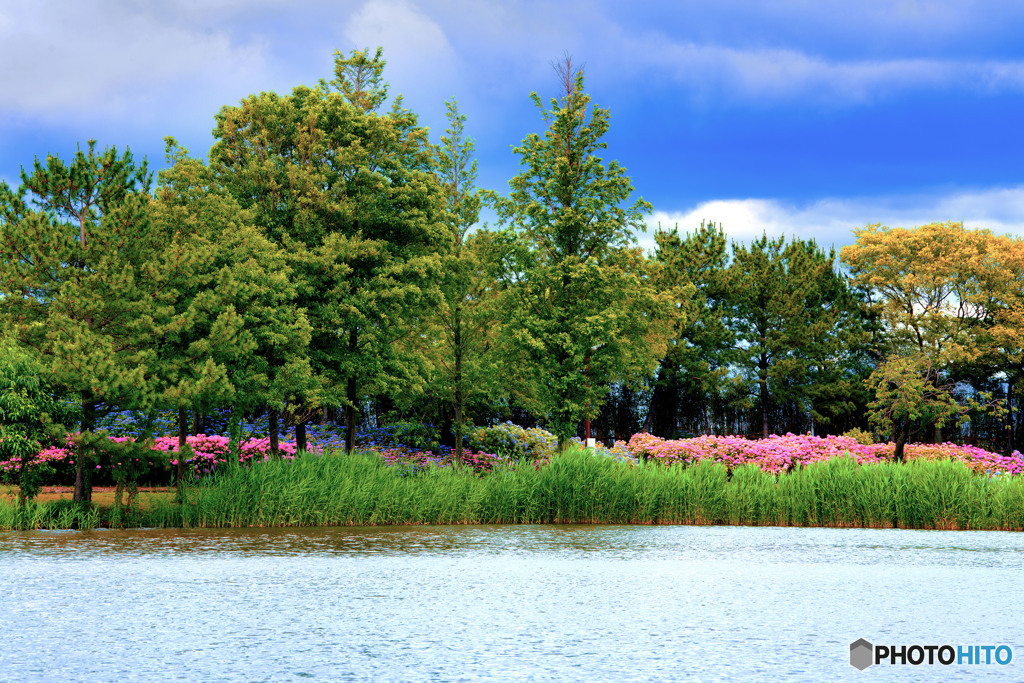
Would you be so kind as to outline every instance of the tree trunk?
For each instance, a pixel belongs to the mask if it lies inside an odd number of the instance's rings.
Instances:
[[[232,406],[229,427],[229,441],[230,453],[229,457],[232,461],[231,464],[236,465],[240,462],[242,434],[242,423],[243,415],[237,406]]]
[[[465,397],[463,389],[463,376],[462,369],[463,357],[461,319],[461,309],[457,306],[455,310],[454,331],[454,348],[455,352],[454,373],[454,403],[455,461],[456,465],[464,462],[463,442]]]
[[[766,355],[762,354],[759,360],[759,376],[760,404],[762,423],[762,438],[766,439],[770,436],[769,431],[768,406],[769,399],[767,383],[767,378],[768,360]]]
[[[307,438],[305,422],[301,422],[295,426],[296,455],[307,452]]]
[[[200,409],[194,409],[192,417],[192,429],[191,431],[192,435],[205,434],[205,416]]]
[[[910,421],[905,421],[902,426],[903,427],[897,430],[895,442],[894,461],[900,463],[904,462],[904,448],[909,439],[910,429]]]
[[[76,502],[91,503],[92,488],[91,483],[92,463],[89,454],[89,447],[83,444],[78,447],[77,452],[75,490],[72,498]],[[80,433],[84,435],[92,433],[95,427],[96,411],[96,402],[89,399],[83,399],[82,408],[82,418],[80,426]]]
[[[356,377],[353,370],[347,381],[346,394],[347,403],[346,408],[346,452],[351,455],[354,451],[355,445],[356,413],[357,385]],[[358,347],[358,333],[354,328],[350,331],[349,338],[349,352],[354,355]]]
[[[641,431],[665,438],[675,438],[678,434],[678,399],[680,395],[678,375],[679,371],[678,366],[672,362],[670,355],[666,355],[662,361],[658,371],[658,378],[654,384],[648,409]]]
[[[188,425],[188,420],[187,409],[184,407],[179,407],[178,414],[178,451],[177,462],[175,472],[177,496],[179,503],[184,499],[185,456],[185,452],[187,443]]]
[[[463,423],[464,419],[463,408],[457,401],[455,408],[454,430],[455,442],[455,462],[461,465],[464,461],[464,447],[463,443],[464,437],[464,430]]]
[[[279,441],[279,415],[277,410],[273,408],[268,408],[269,435],[271,455],[272,458],[277,459],[280,457]]]
[[[1007,412],[1006,416],[1007,422],[1007,445],[1006,454],[1011,455],[1014,450],[1014,419],[1013,414],[1012,391],[1013,384],[1012,379],[1008,382],[1006,394],[1006,402]]]
[[[357,388],[355,376],[348,378],[346,396],[348,403],[346,406],[346,452],[351,455],[354,451],[355,445],[356,417],[356,408],[355,404],[357,396]]]

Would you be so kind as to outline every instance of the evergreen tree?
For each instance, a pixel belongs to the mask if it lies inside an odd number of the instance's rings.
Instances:
[[[246,98],[236,107],[224,107],[218,115],[210,166],[264,233],[286,250],[295,273],[299,306],[307,312],[312,328],[309,356],[319,388],[305,398],[307,406],[346,406],[346,448],[354,449],[356,414],[364,397],[399,392],[422,392],[428,361],[410,342],[418,320],[440,299],[436,280],[440,252],[451,242],[443,217],[443,196],[433,171],[433,151],[414,114],[402,107],[400,96],[385,115],[377,111],[388,97],[382,74],[385,63],[379,49],[374,57],[357,50],[347,57],[335,52],[335,78],[312,88],[297,86],[288,97],[266,92]]]
[[[163,340],[161,351],[172,374],[195,374],[198,364],[217,364],[223,368],[223,380],[215,387],[195,387],[187,394],[170,386],[164,404],[179,409],[179,451],[184,447],[186,411],[202,413],[218,406],[232,406],[231,433],[236,446],[239,439],[242,412],[255,412],[268,405],[275,412],[295,403],[311,390],[311,372],[305,351],[310,338],[309,324],[303,311],[295,306],[296,293],[284,252],[250,223],[250,216],[225,189],[216,184],[209,168],[168,137],[168,167],[159,173],[155,220],[186,242],[193,253],[204,253],[207,257],[181,292],[177,309],[196,320],[186,335]],[[271,452],[278,456],[276,432],[271,429]],[[179,458],[179,478],[184,473]]]
[[[677,228],[670,232],[656,231],[657,259],[663,267],[659,287],[678,291],[677,307],[682,314],[673,329],[666,353],[660,364],[644,426],[647,431],[668,438],[678,437],[683,433],[711,432],[712,412],[722,389],[733,354],[734,333],[726,324],[728,296],[727,277],[728,250],[725,234],[714,224],[703,224],[692,234],[680,235]]]
[[[46,366],[49,379],[67,396],[78,397],[82,407],[80,429],[84,436],[76,460],[75,501],[90,501],[91,434],[101,405],[149,409],[158,402],[163,388],[158,350],[163,339],[181,334],[194,322],[188,317],[175,314],[179,287],[188,281],[204,259],[151,221],[150,177],[144,164],[136,166],[129,151],[120,156],[112,147],[99,154],[90,140],[87,152],[79,150],[69,165],[52,155],[43,163],[36,159],[31,173],[21,171],[22,184],[17,192],[0,183],[0,315],[4,327]],[[205,365],[188,381],[200,384],[214,384],[222,379],[216,366]]]
[[[509,283],[505,331],[528,360],[533,377],[533,408],[549,422],[563,449],[580,421],[595,416],[612,382],[639,383],[649,376],[663,352],[666,334],[654,328],[668,320],[669,299],[655,291],[650,275],[652,268],[635,245],[634,231],[641,228],[651,205],[641,199],[629,204],[633,188],[623,168],[613,161],[605,165],[597,154],[607,145],[601,140],[609,128],[609,111],[591,106],[582,71],[574,71],[568,58],[559,72],[565,94],[545,109],[536,93],[531,95],[549,127],[543,136],[531,133],[516,150],[523,169],[510,183],[510,196],[494,200],[500,220],[508,226],[504,276]]]
[[[787,244],[783,237],[772,239],[763,236],[746,246],[734,244],[729,276],[730,300],[729,323],[737,340],[736,357],[740,371],[750,385],[761,434],[767,438],[774,427],[789,427],[801,431],[809,421],[825,419],[827,411],[841,412],[853,409],[849,399],[852,384],[846,363],[847,353],[864,335],[856,302],[845,281],[835,270],[835,253],[822,252],[813,240],[794,239]],[[781,417],[777,420],[771,418],[776,411]]]

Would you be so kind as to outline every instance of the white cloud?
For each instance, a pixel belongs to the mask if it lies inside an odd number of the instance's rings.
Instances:
[[[427,87],[431,93],[450,88],[456,78],[457,68],[455,53],[445,33],[438,23],[419,10],[417,6],[404,0],[368,0],[348,20],[344,29],[344,37],[357,49],[373,49],[377,46],[384,47],[384,56],[388,63],[387,80],[402,84],[401,91],[408,93]]]
[[[648,232],[640,237],[640,244],[649,250],[654,247],[653,234],[660,222],[661,229],[670,229],[678,225],[680,232],[694,231],[704,220],[721,226],[728,238],[744,242],[762,235],[813,238],[822,248],[839,247],[854,242],[853,230],[875,222],[891,226],[914,227],[932,222],[963,221],[966,227],[988,229],[995,233],[1024,236],[1024,186],[956,192],[943,195],[910,195],[897,197],[825,198],[802,205],[789,204],[773,199],[729,199],[704,202],[692,208],[674,212],[657,211],[647,220]]]
[[[260,43],[236,44],[225,30],[209,30],[195,22],[195,17],[182,6],[93,1],[63,2],[39,0],[10,6],[0,24],[0,61],[4,66],[0,82],[0,108],[24,114],[54,115],[61,112],[90,110],[95,114],[122,109],[158,95],[165,84],[191,80],[189,91],[208,89],[257,74],[264,66],[263,47]]]
[[[833,60],[792,49],[742,49],[719,45],[672,41],[662,36],[645,36],[634,43],[647,46],[644,50],[626,48],[633,54],[648,55],[647,64],[663,70],[701,96],[721,95],[725,97],[769,102],[802,98],[818,103],[841,104],[863,102],[898,91],[952,87],[967,90],[996,91],[1024,89],[1024,61],[1015,61],[908,58],[846,60]]]

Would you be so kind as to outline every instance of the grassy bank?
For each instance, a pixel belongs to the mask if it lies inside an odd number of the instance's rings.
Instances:
[[[370,455],[309,457],[233,468],[189,489],[184,505],[155,497],[142,509],[110,520],[110,512],[76,508],[68,502],[31,504],[23,513],[9,502],[0,502],[0,528],[86,528],[108,520],[115,525],[161,527],[297,526],[515,523],[709,524],[951,529],[1024,529],[1024,477],[995,478],[972,474],[962,463],[941,461],[860,465],[846,458],[817,463],[788,474],[772,475],[747,464],[731,473],[722,465],[705,462],[685,469],[657,464],[634,466],[576,450],[557,457],[540,469],[527,462],[481,477],[464,470],[435,468],[410,476]]]

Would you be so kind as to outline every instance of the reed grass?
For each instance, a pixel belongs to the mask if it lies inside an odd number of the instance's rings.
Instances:
[[[730,473],[725,466],[705,461],[687,468],[652,463],[628,464],[575,449],[556,456],[543,468],[524,461],[480,477],[467,469],[429,468],[413,476],[386,465],[377,455],[337,453],[227,468],[208,480],[187,488],[183,503],[153,498],[144,509],[116,515],[62,503],[31,503],[21,512],[14,504],[0,502],[0,529],[85,528],[103,523],[150,527],[235,527],[517,523],[708,524],[839,527],[1024,530],[1024,478],[975,476],[960,462],[928,461],[859,465],[851,458],[838,458],[776,476],[748,464]]]

